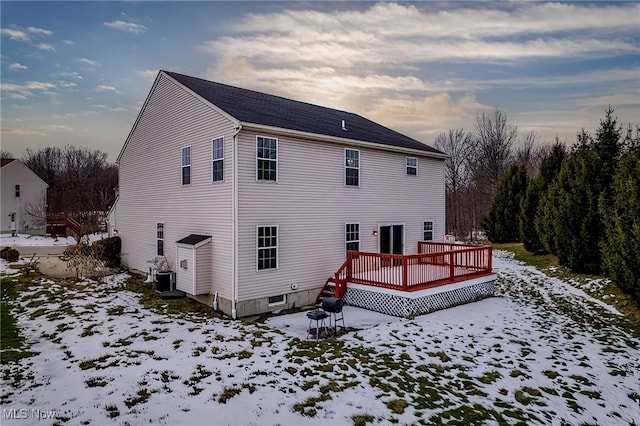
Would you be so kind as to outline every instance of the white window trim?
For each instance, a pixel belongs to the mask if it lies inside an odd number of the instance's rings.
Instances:
[[[155,255],[158,256],[165,256],[166,251],[165,242],[165,231],[164,222],[156,222],[156,226],[155,230],[156,236],[156,248]],[[162,240],[163,249],[163,253],[162,255],[158,254],[158,242]],[[158,238],[158,229],[159,225],[162,225],[162,238]]]
[[[190,186],[193,179],[192,180],[193,175],[192,164],[192,146],[190,145],[186,145],[181,148],[181,173],[180,178],[181,182],[181,186]],[[186,184],[183,181],[183,171],[185,167],[190,167],[189,182],[190,183]],[[184,149],[189,148],[189,162],[187,165],[183,164],[182,165]]]
[[[360,248],[361,240],[361,227],[360,222],[345,222],[344,225],[343,230],[344,236],[343,234],[344,240],[344,249],[345,259],[346,261],[347,253],[347,244],[351,242],[355,242],[357,241],[358,243],[359,248]],[[358,225],[358,240],[351,240],[347,240],[347,225]]]
[[[435,241],[435,221],[433,220],[424,220],[422,223],[422,237],[423,237],[422,241]],[[431,234],[432,232],[432,238],[433,239],[429,240],[424,239],[425,227],[425,223],[426,223],[429,222],[432,224]]]
[[[282,295],[272,296],[269,297],[275,297],[282,296],[283,298],[283,300],[279,302],[272,303],[268,303],[269,308],[270,307],[275,306],[279,306],[286,305],[287,303],[287,295],[285,294]],[[268,302],[268,297],[267,300]]]
[[[263,224],[261,225],[256,225],[255,232],[255,266],[256,272],[264,272],[278,270],[279,268],[279,248],[280,242],[279,229],[279,225],[267,224]],[[259,248],[259,233],[258,229],[262,227],[276,227],[276,247],[275,245],[276,253],[276,268],[259,269],[259,250],[262,249],[272,248],[272,246]]]
[[[407,176],[418,176],[418,164],[419,162],[417,157],[411,157],[407,156],[405,160],[405,172]],[[416,165],[414,166],[409,166],[408,161],[410,159],[414,159],[416,163]],[[409,168],[415,168],[416,174],[414,175],[409,174],[408,171]]]
[[[361,153],[359,149],[351,148],[345,148],[343,158],[342,160],[343,164],[343,186],[350,188],[360,188],[361,176],[360,170],[361,160]],[[358,167],[349,167],[346,165],[347,155],[347,150],[358,152]],[[347,169],[358,169],[358,185],[347,185]]]
[[[258,135],[256,136],[255,151],[255,178],[256,182],[269,183],[277,183],[279,180],[279,160],[278,162],[279,154],[279,139],[271,136]],[[258,138],[264,138],[271,139],[275,140],[276,158],[274,159],[264,159],[262,160],[275,161],[276,165],[276,180],[274,181],[272,180],[258,179],[258,161],[259,159],[257,155],[258,145]]]
[[[211,142],[211,183],[225,183],[224,164],[225,157],[224,153],[225,147],[225,143],[224,136],[220,136],[212,139]],[[215,161],[222,161],[223,167],[223,176],[222,180],[214,181],[214,173],[213,166]],[[217,159],[214,156],[214,150],[215,152],[214,143],[216,141],[220,139],[222,139],[222,157]]]

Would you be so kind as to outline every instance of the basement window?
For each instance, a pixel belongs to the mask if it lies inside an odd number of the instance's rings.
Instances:
[[[268,298],[268,305],[270,306],[286,304],[286,295],[279,295],[277,296],[272,296]]]

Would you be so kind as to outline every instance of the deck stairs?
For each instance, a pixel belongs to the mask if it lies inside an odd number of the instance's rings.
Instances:
[[[325,297],[336,297],[336,288],[335,281],[334,277],[329,277],[326,281],[319,294],[316,300],[316,303],[321,303]]]

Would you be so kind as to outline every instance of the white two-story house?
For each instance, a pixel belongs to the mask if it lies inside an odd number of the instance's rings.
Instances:
[[[1,233],[15,233],[44,234],[46,223],[46,197],[48,184],[44,181],[22,162],[16,159],[0,159],[1,200]]]
[[[323,107],[160,70],[119,156],[119,197],[109,220],[122,240],[123,263],[133,270],[147,271],[153,258],[164,255],[176,273],[178,290],[235,318],[313,303],[325,281],[345,262],[347,249],[377,253],[416,254],[418,240],[443,240],[445,220],[444,154],[427,145],[353,113]]]

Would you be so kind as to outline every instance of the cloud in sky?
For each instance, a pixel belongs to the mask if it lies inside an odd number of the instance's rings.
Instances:
[[[147,31],[147,27],[143,25],[130,22],[121,21],[119,20],[109,22],[104,22],[104,25],[110,28],[122,31],[129,32],[136,34],[139,34]]]
[[[88,65],[94,67],[99,65],[100,64],[96,61],[86,58],[77,58],[76,61],[85,65]]]
[[[55,50],[55,49],[51,44],[45,43],[38,43],[37,46],[39,49],[47,51],[54,52]]]
[[[27,70],[28,68],[28,67],[19,63],[13,63],[9,65],[9,69],[12,70],[16,71],[23,70]]]
[[[104,2],[98,10],[93,3],[7,2],[2,7],[2,126],[15,132],[3,134],[3,141],[21,150],[27,138],[17,136],[20,131],[47,133],[48,138],[38,138],[38,144],[73,143],[108,150],[111,158],[115,158],[160,68],[357,113],[429,144],[439,132],[462,127],[471,130],[476,113],[499,107],[523,132],[536,129],[543,140],[552,140],[557,133],[571,142],[580,127],[595,128],[609,102],[623,123],[639,121],[640,105],[637,95],[640,84],[640,34],[637,30],[640,2],[377,2],[227,2],[164,3],[162,8],[151,2]],[[44,129],[53,122],[74,128],[64,133]],[[17,120],[30,116],[33,123],[29,128]]]
[[[17,84],[5,82],[0,83],[0,89],[9,97],[20,99],[25,99],[32,96],[36,92],[47,92],[57,87],[53,84],[47,82],[32,81],[22,84]]]
[[[98,85],[95,90],[99,92],[117,92],[117,90],[115,87],[106,85]]]
[[[455,68],[480,64],[513,67],[544,60],[594,60],[622,55],[639,55],[640,46],[623,34],[636,31],[640,4],[628,4],[600,7],[585,4],[523,3],[513,8],[475,7],[440,10],[420,4],[379,3],[369,7],[344,11],[308,10],[287,10],[265,14],[248,14],[228,28],[228,34],[201,43],[200,50],[211,55],[215,62],[205,74],[211,79],[332,107],[354,111],[416,137],[432,136],[434,129],[472,123],[477,111],[494,107],[478,100],[476,92],[498,87],[516,88],[534,84],[550,86],[568,84],[574,79],[598,81],[606,72],[567,75],[553,79],[510,76],[506,78],[457,76]],[[432,66],[438,67],[442,63],[452,63],[448,78],[434,77],[429,71]]]

